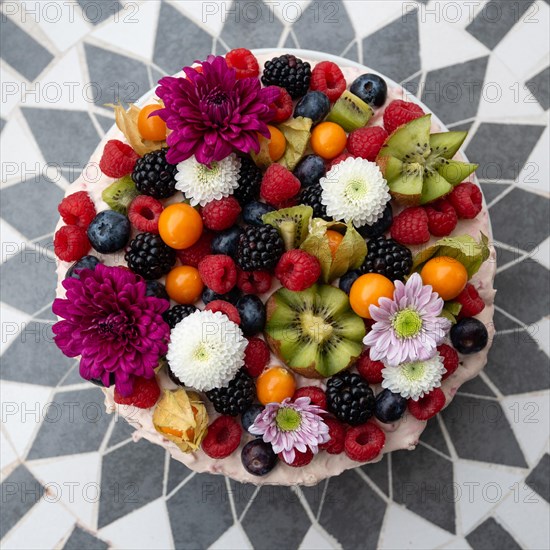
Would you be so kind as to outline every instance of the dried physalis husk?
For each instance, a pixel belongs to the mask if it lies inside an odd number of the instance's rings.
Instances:
[[[197,451],[206,433],[208,426],[208,415],[205,407],[198,393],[181,389],[175,390],[164,390],[163,395],[156,405],[153,416],[153,423],[156,430],[166,438],[175,443],[184,453]]]

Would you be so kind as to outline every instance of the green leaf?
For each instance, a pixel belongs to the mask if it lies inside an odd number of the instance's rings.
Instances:
[[[292,118],[280,124],[278,127],[285,137],[287,144],[284,155],[278,162],[287,168],[292,171],[303,156],[309,142],[312,120],[305,117]]]
[[[462,304],[458,302],[454,301],[445,302],[443,309],[440,315],[450,320],[452,324],[456,324],[457,320],[456,318],[460,312],[462,308]]]

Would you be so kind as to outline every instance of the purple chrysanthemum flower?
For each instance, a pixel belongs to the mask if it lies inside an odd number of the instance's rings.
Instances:
[[[371,347],[369,356],[373,360],[383,360],[388,366],[396,366],[402,363],[429,359],[435,354],[437,345],[443,340],[451,325],[450,321],[440,315],[444,305],[443,301],[430,285],[423,285],[420,275],[416,273],[409,278],[406,284],[396,280],[393,299],[381,298],[378,306],[371,305],[369,309],[372,318],[375,322],[370,331],[363,340],[364,344]]]
[[[304,453],[309,448],[315,455],[318,451],[318,446],[329,441],[330,437],[328,427],[321,417],[324,411],[316,405],[312,405],[309,397],[301,397],[292,402],[287,398],[281,403],[268,403],[249,428],[250,433],[257,435],[262,435],[264,441],[271,444],[275,453],[282,453],[285,461],[289,463],[293,462],[295,458],[295,450]]]
[[[236,150],[246,153],[259,151],[258,133],[269,139],[270,134],[267,125],[273,114],[270,106],[278,97],[280,93],[276,87],[262,88],[258,78],[249,78],[237,79],[235,69],[229,68],[224,58],[220,56],[210,56],[202,64],[202,74],[189,66],[183,69],[187,77],[165,77],[160,80],[156,93],[163,100],[164,108],[154,113],[163,119],[171,131],[167,138],[168,150],[167,159],[171,164],[176,164],[195,155],[198,162],[209,165],[212,161],[220,161]]]
[[[70,357],[81,356],[80,373],[84,379],[100,379],[105,386],[109,386],[111,373],[114,374],[116,390],[124,396],[131,395],[134,377],[150,378],[154,376],[154,368],[158,366],[159,357],[166,353],[170,330],[161,315],[169,306],[168,301],[154,297],[146,297],[146,283],[124,267],[109,267],[99,264],[94,270],[84,269],[79,272],[80,279],[72,278],[65,279],[62,284],[66,290],[66,299],[54,299],[52,311],[64,319],[54,324],[55,342],[64,354]]]

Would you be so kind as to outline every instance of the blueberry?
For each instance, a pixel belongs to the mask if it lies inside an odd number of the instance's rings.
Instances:
[[[319,181],[321,177],[325,176],[326,172],[326,169],[324,161],[319,155],[311,154],[302,158],[294,170],[293,174],[299,179],[303,187],[308,187],[312,185],[316,185]]]
[[[242,295],[239,289],[235,286],[232,290],[225,294],[219,294],[215,293],[211,288],[205,287],[202,293],[202,300],[205,305],[215,300],[223,300],[231,303],[235,305]]]
[[[129,240],[131,227],[128,218],[124,215],[118,212],[111,210],[105,210],[96,215],[88,227],[87,234],[91,244],[95,250],[101,253],[112,253],[123,249]]]
[[[407,408],[407,399],[402,397],[400,394],[392,393],[389,389],[385,389],[376,396],[376,401],[374,415],[380,421],[384,423],[390,423],[399,420],[405,412]]]
[[[276,466],[278,459],[272,448],[271,444],[267,443],[260,439],[255,439],[244,446],[241,453],[241,460],[244,467],[251,475],[262,476],[267,474]]]
[[[110,387],[115,385],[115,377],[114,373],[110,373],[109,378],[109,384],[106,386],[103,382],[101,378],[92,378],[88,380],[90,382],[95,385],[100,387]]]
[[[253,404],[246,409],[242,415],[241,419],[241,423],[244,430],[248,432],[249,429],[257,417],[265,408],[261,405],[257,404]]]
[[[354,80],[350,87],[350,92],[358,97],[371,106],[376,107],[380,107],[385,103],[387,96],[387,84],[383,78],[375,74],[368,73],[360,76]]]
[[[245,336],[252,336],[263,331],[266,321],[266,312],[265,307],[261,299],[254,295],[248,294],[238,300],[236,307],[239,313],[241,320],[241,328]]]
[[[165,286],[161,282],[153,280],[148,280],[150,281],[146,281],[146,296],[151,297],[155,297],[167,300],[169,301],[170,299],[166,290]]]
[[[347,294],[349,294],[353,284],[361,274],[360,270],[353,270],[348,272],[341,277],[339,281],[339,288]]]
[[[70,266],[66,273],[65,278],[73,278],[80,279],[79,272],[82,269],[90,269],[94,270],[97,265],[102,262],[95,256],[88,255],[83,257],[79,260]]]
[[[299,100],[294,111],[294,117],[298,117],[300,116],[312,119],[314,125],[323,120],[330,110],[330,101],[326,95],[319,91],[313,91],[308,93]]]
[[[488,333],[484,324],[476,318],[464,318],[456,323],[451,329],[450,335],[453,346],[462,354],[471,354],[479,352],[487,345],[488,339]]]
[[[219,233],[213,238],[211,246],[213,254],[222,254],[234,257],[236,253],[238,241],[240,236],[243,231],[241,227],[237,226],[234,226],[224,231]]]
[[[262,216],[267,213],[276,210],[271,205],[257,201],[252,201],[243,207],[242,214],[243,220],[248,224],[252,225],[259,226],[263,225]]]
[[[389,202],[388,202],[381,218],[371,225],[365,225],[357,229],[363,238],[374,238],[384,234],[391,226],[393,219],[393,213],[392,208]]]

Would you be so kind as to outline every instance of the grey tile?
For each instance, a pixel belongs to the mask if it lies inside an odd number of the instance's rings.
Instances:
[[[174,540],[175,548],[194,550],[198,548],[207,548],[219,538],[233,523],[229,500],[224,477],[207,474],[201,474],[195,476],[181,489],[166,502]],[[183,516],[186,521],[181,521]]]
[[[289,32],[286,39],[283,47],[286,48],[299,48],[299,44],[297,44],[293,34]]]
[[[117,0],[103,0],[99,1],[95,0],[77,0],[81,7],[83,18],[90,23],[97,25],[110,18],[114,19],[115,15],[122,8],[122,4]]]
[[[359,62],[359,44],[356,40],[350,47],[343,56],[344,57],[352,61]],[[347,83],[350,84],[352,83]]]
[[[157,85],[159,80],[165,76],[165,74],[153,68],[152,67],[152,72],[153,82],[155,86]]]
[[[495,246],[496,258],[497,266],[501,267],[502,266],[511,262],[516,261],[521,257],[522,253],[517,249],[512,251],[505,249],[501,247]],[[492,230],[495,230],[494,225]]]
[[[211,52],[215,55],[225,55],[229,50],[229,48],[225,45],[217,38],[215,36],[213,43],[213,52]]]
[[[507,531],[491,516],[465,537],[473,550],[520,550],[521,547]]]
[[[505,315],[496,310],[494,312],[493,323],[497,331],[500,331],[510,329],[518,329],[521,327],[517,323]]]
[[[389,465],[388,454],[385,454],[380,462],[371,463],[361,466],[361,468],[369,478],[372,481],[387,495],[389,495]]]
[[[376,548],[386,506],[384,501],[352,470],[347,470],[339,476],[330,478],[320,518],[320,524],[332,535],[337,539],[344,549],[355,550],[359,548]]]
[[[73,531],[63,547],[64,550],[107,550],[108,546],[105,542],[95,537],[95,536],[76,525]]]
[[[1,19],[1,40],[0,57],[28,80],[33,82],[50,62],[53,58],[52,54],[31,36],[9,18],[3,15]]]
[[[476,377],[468,381],[461,386],[458,391],[460,393],[466,393],[483,396],[494,397],[496,396],[493,392],[482,379],[480,376],[476,376]]]
[[[494,199],[501,194],[507,189],[509,188],[510,184],[488,183],[481,183],[482,192],[485,197],[486,202],[489,203]]]
[[[2,498],[2,512],[0,515],[0,539],[41,499],[45,489],[40,484],[33,476],[26,467],[21,464],[4,480],[0,486],[0,490]]]
[[[473,60],[428,72],[423,88],[422,100],[444,123],[451,123],[475,117],[478,107],[489,57],[482,57]]]
[[[85,389],[56,393],[48,407],[44,412],[41,426],[28,455],[29,460],[43,458],[97,451],[104,437],[108,425],[112,417],[105,412],[104,399],[103,393],[96,387]]]
[[[536,75],[526,82],[528,88],[544,110],[548,110],[550,106],[550,67],[548,67]]]
[[[155,63],[169,74],[173,74],[181,70],[183,66],[189,65],[198,59],[205,59],[211,52],[213,44],[212,37],[206,32],[166,2],[162,2],[160,12],[153,58]],[[214,17],[220,17],[219,13]]]
[[[449,407],[443,410],[442,415],[449,434],[459,457],[467,459],[519,467],[527,467],[523,454],[517,442],[503,410],[498,402],[464,395],[456,395]]]
[[[418,446],[412,455],[407,451],[392,452],[393,496],[394,501],[404,505],[413,512],[451,533],[455,533],[455,510],[453,496],[453,467],[452,462],[442,457],[423,446]]]
[[[87,381],[80,376],[79,369],[79,364],[75,364],[71,369],[68,375],[64,380],[62,386],[66,386],[71,385],[84,383],[91,384],[91,383]]]
[[[230,482],[231,492],[235,507],[237,517],[240,517],[244,511],[246,507],[251,500],[253,496],[256,489],[255,485],[248,483],[240,483],[236,481],[231,479]]]
[[[416,96],[420,95],[419,94],[420,88],[421,72],[417,75],[409,78],[402,82],[402,86],[410,93]]]
[[[473,124],[473,121],[469,121],[471,122],[466,122],[454,125],[448,129],[452,130],[461,131],[465,131],[469,132]]]
[[[244,47],[249,49],[263,47],[276,46],[283,29],[283,25],[278,18],[274,16],[272,11],[268,5],[260,0],[251,0],[245,3],[237,1],[232,3],[227,11],[220,37],[230,48]]]
[[[156,445],[152,445],[149,441],[142,439],[135,443],[131,442],[107,454],[103,458],[101,478],[101,492],[99,506],[98,527],[101,528],[162,496],[163,466],[164,462],[165,450]],[[144,476],[144,466],[148,472]]]
[[[174,489],[187,477],[192,473],[185,465],[178,461],[172,458],[170,458],[168,474],[167,483],[167,493],[169,493]]]
[[[108,442],[108,449],[130,438],[135,430],[135,428],[121,416],[114,416],[114,427]]]
[[[525,12],[533,2],[532,0],[522,0],[515,2],[511,2],[507,0],[492,0],[486,3],[486,4],[470,24],[465,29],[482,43],[490,49],[493,49],[504,37],[508,32],[522,17]]]
[[[78,167],[68,169],[66,170],[62,170],[62,173],[69,183],[74,183],[82,173],[82,167],[80,166],[76,166]]]
[[[4,189],[0,193],[0,216],[30,240],[54,231],[59,215],[57,211],[57,207],[64,194],[62,190],[49,179],[41,175],[39,179],[32,178]]]
[[[436,417],[428,420],[426,428],[420,437],[420,441],[445,454],[445,455],[449,455],[449,450],[439,423]]]
[[[95,116],[100,125],[106,134],[108,132],[115,123],[115,122],[114,118],[104,116],[96,114]]]
[[[75,360],[64,356],[53,342],[53,333],[49,324],[32,321],[27,323],[18,336],[6,350],[2,357],[1,379],[4,380],[48,386],[56,386],[66,373]]]
[[[470,161],[480,164],[475,174],[482,180],[515,180],[520,172],[544,130],[544,126],[533,125],[482,123],[466,148],[466,154]]]
[[[326,485],[328,481],[324,480],[313,486],[304,486],[300,488],[301,491],[307,501],[312,512],[315,517],[319,511],[322,500],[323,495]]]
[[[550,502],[550,456],[547,452],[525,480],[526,484],[534,490],[548,502]]]
[[[355,32],[344,4],[339,0],[319,0],[311,3],[303,9],[301,15],[292,27],[300,43],[300,47],[313,50],[322,51],[334,54],[341,54],[355,37]]]
[[[416,9],[401,16],[363,40],[363,63],[369,67],[378,71],[399,82],[418,72],[421,68],[419,52],[418,15]]]
[[[0,118],[0,134],[3,131],[4,127],[7,123],[6,119]]]

